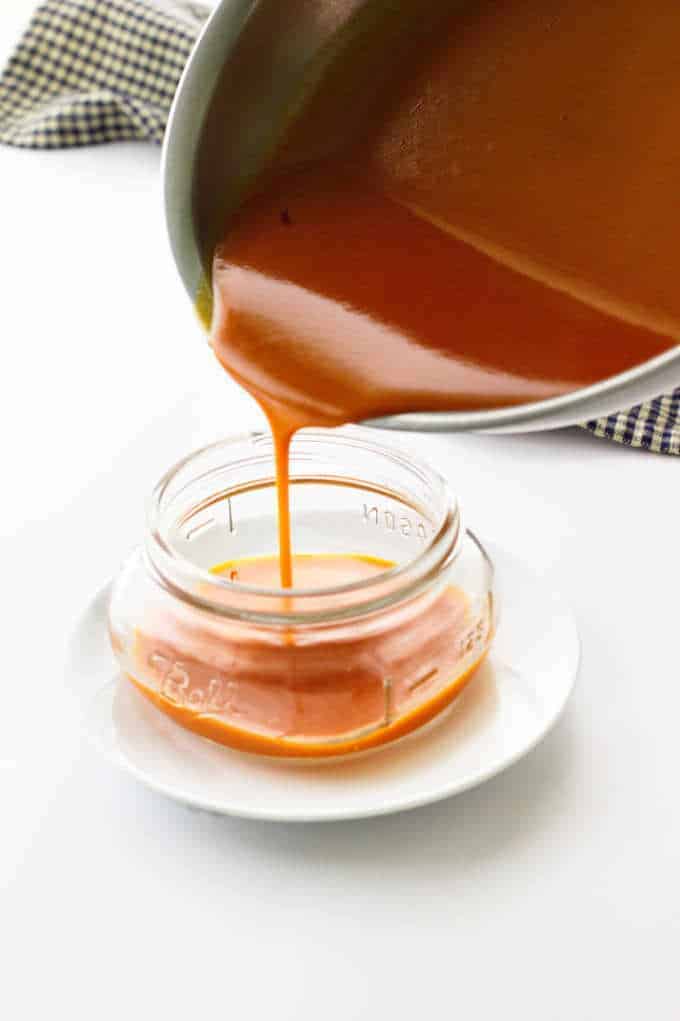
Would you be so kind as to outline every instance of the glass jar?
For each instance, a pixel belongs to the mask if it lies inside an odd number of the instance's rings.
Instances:
[[[273,448],[269,434],[251,434],[228,439],[194,453],[170,470],[153,492],[145,544],[130,557],[114,584],[110,604],[110,636],[122,673],[161,710],[187,728],[223,744],[252,753],[305,759],[347,755],[389,743],[424,726],[453,702],[483,660],[494,633],[493,565],[477,540],[462,528],[460,508],[444,480],[433,470],[372,430],[352,426],[334,430],[305,430],[295,436],[290,455],[292,540],[295,555],[348,556],[383,566],[377,573],[350,583],[315,589],[262,589],[238,582],[238,561],[277,554],[277,527]],[[234,570],[215,574],[215,565],[236,562]]]

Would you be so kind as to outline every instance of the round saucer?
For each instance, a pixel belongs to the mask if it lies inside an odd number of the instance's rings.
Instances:
[[[573,614],[558,595],[512,555],[491,545],[502,617],[490,656],[447,714],[429,727],[398,743],[362,757],[311,765],[270,760],[233,751],[184,730],[150,704],[119,673],[108,640],[106,613],[108,586],[87,607],[71,639],[68,661],[68,683],[77,692],[87,735],[110,760],[153,789],[192,806],[217,813],[279,821],[326,821],[366,817],[406,810],[462,792],[494,776],[532,749],[559,718],[574,684],[579,662],[579,641]]]

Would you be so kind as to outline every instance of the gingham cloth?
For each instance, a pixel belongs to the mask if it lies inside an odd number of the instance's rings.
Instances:
[[[11,145],[43,149],[69,147],[131,139],[161,142],[176,85],[200,28],[209,11],[200,4],[179,0],[49,0],[38,7],[23,37],[0,78],[0,141]]]
[[[0,77],[0,141],[10,145],[45,149],[77,146],[132,139],[161,142],[172,99],[184,65],[208,10],[200,4],[181,0],[46,0],[36,11],[25,34]],[[593,435],[660,453],[680,455],[680,387],[672,393],[626,411],[584,424]]]

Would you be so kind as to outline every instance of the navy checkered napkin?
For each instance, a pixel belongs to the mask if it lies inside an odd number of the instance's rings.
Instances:
[[[0,142],[17,146],[48,149],[133,139],[161,142],[172,99],[184,65],[208,10],[200,4],[181,0],[46,0],[36,11],[25,34],[0,77]],[[672,393],[626,411],[584,424],[592,434],[631,446],[662,453],[680,455],[680,387]]]
[[[596,436],[612,440],[632,447],[636,447],[659,453],[680,455],[680,387],[670,393],[634,407],[628,411],[615,414],[586,423],[584,427]]]
[[[34,148],[60,148],[131,139],[161,142],[177,82],[208,10],[201,5],[180,0],[48,0],[37,8],[24,36],[0,77],[0,142]]]

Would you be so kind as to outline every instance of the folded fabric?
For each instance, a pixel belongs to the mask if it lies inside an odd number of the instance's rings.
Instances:
[[[134,139],[161,143],[173,96],[183,68],[208,11],[202,4],[177,0],[46,0],[36,11],[23,37],[0,77],[0,143],[44,150]],[[680,387],[673,392],[626,411],[584,424],[593,435],[655,452],[680,455]]]
[[[24,36],[0,78],[0,142],[32,148],[58,148],[134,139],[161,143],[176,85],[208,10],[201,5],[179,0],[158,4],[144,0],[48,0],[37,9]]]
[[[634,407],[628,411],[615,414],[585,423],[584,428],[588,429],[593,435],[627,445],[652,451],[658,453],[680,455],[680,387],[670,393]]]

